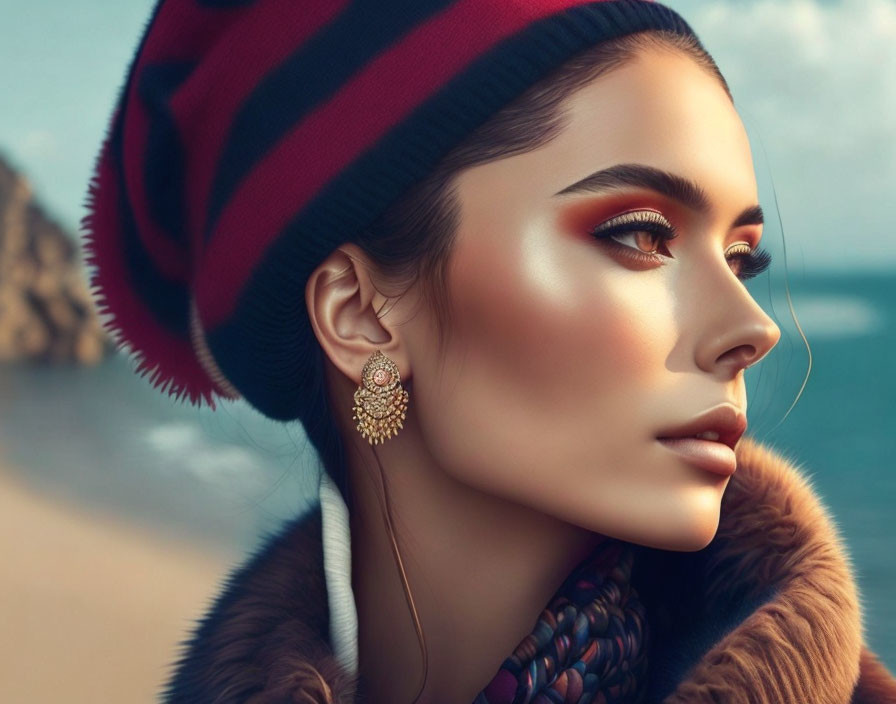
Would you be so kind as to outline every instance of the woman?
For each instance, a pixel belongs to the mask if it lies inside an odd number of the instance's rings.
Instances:
[[[163,694],[166,702],[896,702],[896,682],[863,644],[860,604],[846,551],[826,510],[796,467],[746,436],[744,371],[771,351],[781,334],[742,284],[769,264],[748,140],[722,76],[687,24],[670,8],[644,1],[237,2],[162,0],[153,15],[128,76],[91,187],[86,242],[110,330],[133,349],[154,383],[196,403],[242,397],[272,419],[301,421],[323,463],[320,503],[270,538],[229,580],[189,642]]]

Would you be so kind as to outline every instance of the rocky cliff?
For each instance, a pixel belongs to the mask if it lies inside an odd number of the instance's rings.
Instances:
[[[96,364],[115,347],[103,330],[93,304],[76,243],[34,202],[28,181],[0,157],[0,362],[27,361]]]

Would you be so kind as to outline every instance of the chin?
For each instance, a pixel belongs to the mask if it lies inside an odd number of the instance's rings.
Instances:
[[[666,532],[657,536],[654,547],[665,550],[681,552],[692,552],[699,551],[707,547],[713,540],[718,532],[719,518],[718,505],[713,510],[705,511],[696,511],[690,515],[684,523],[669,525]]]
[[[635,544],[657,549],[679,552],[694,552],[706,548],[717,535],[720,517],[720,501],[712,497],[702,496],[696,501],[679,498],[671,501],[672,509],[667,499],[662,509],[645,509],[644,505],[630,507],[625,520],[615,525],[604,525],[596,531]]]
[[[623,540],[655,549],[677,552],[696,552],[705,548],[713,541],[717,531],[696,533],[678,532],[670,532],[658,535],[654,533],[648,536],[641,536],[637,539],[624,538],[619,536]]]

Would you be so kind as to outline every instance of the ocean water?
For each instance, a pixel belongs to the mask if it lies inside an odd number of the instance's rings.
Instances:
[[[318,466],[299,425],[272,422],[242,403],[224,403],[215,413],[174,403],[133,373],[131,362],[119,354],[95,369],[0,366],[0,453],[39,488],[127,518],[161,532],[208,546],[237,559],[315,496]],[[783,329],[782,341],[760,366],[747,371],[750,433],[800,464],[830,512],[852,556],[864,607],[867,642],[896,672],[896,551],[893,547],[896,536],[896,320],[896,274],[808,277],[795,281],[789,303],[780,289],[753,293]],[[791,302],[810,349],[790,316]]]

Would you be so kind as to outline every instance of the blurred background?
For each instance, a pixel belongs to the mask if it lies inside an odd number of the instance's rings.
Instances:
[[[200,412],[169,400],[133,372],[132,360],[112,348],[91,304],[78,229],[91,170],[127,68],[154,3],[149,0],[0,2],[0,556],[0,702],[97,701],[152,702],[168,672],[178,642],[204,611],[225,573],[270,532],[301,510],[316,493],[318,466],[300,426],[273,423],[238,401]],[[864,604],[867,642],[896,671],[895,551],[896,349],[896,0],[669,0],[695,29],[724,72],[751,137],[766,225],[763,244],[775,257],[769,272],[749,282],[749,289],[782,328],[782,341],[760,366],[747,371],[750,433],[800,464],[827,505],[851,553]]]

